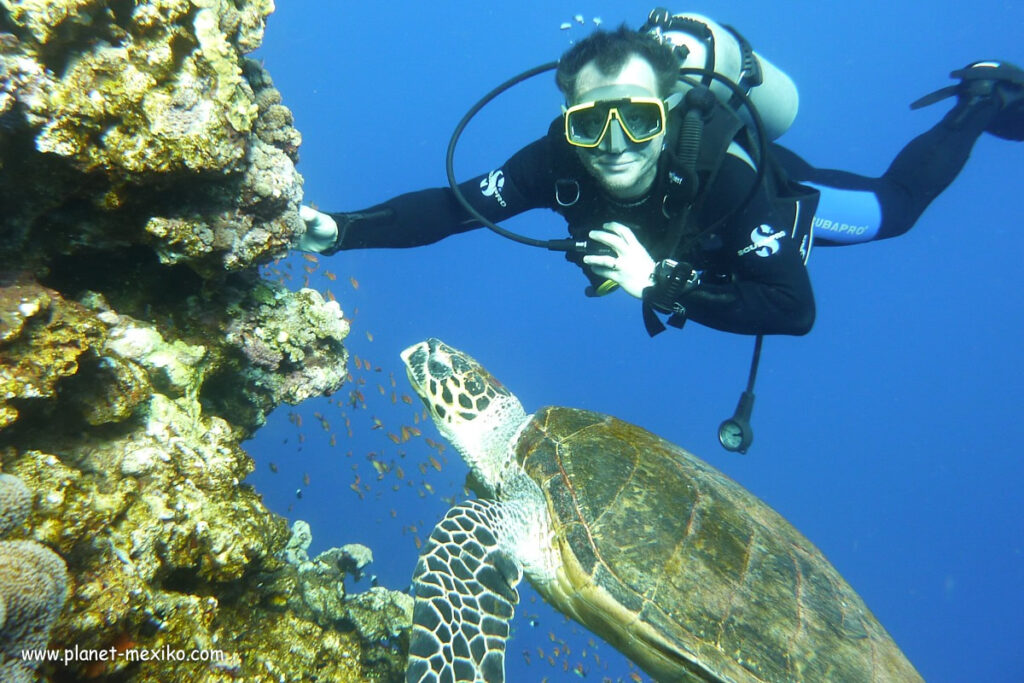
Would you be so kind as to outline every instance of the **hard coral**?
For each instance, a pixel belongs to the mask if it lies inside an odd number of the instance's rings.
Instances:
[[[60,614],[68,593],[68,573],[64,560],[50,549],[34,541],[26,540],[0,541],[0,661],[0,669],[6,676],[5,680],[30,679],[30,672],[38,662],[22,657],[24,650],[39,650],[46,647],[51,629]],[[0,474],[0,533],[6,533],[25,520],[31,508],[31,493],[21,480],[8,474]]]
[[[23,522],[30,512],[32,503],[32,495],[22,480],[9,474],[3,473],[0,476],[0,535],[5,535]]]
[[[67,597],[68,583],[67,569],[63,559],[51,550],[33,541],[0,541],[0,601],[3,607],[4,619],[0,631],[0,652],[9,659],[20,658],[22,650],[45,648],[49,639],[50,629],[56,621]]]
[[[182,262],[207,276],[223,268],[237,271],[282,255],[303,229],[296,210],[301,199],[301,179],[294,167],[299,137],[265,70],[243,55],[259,46],[266,17],[274,10],[271,0],[236,2],[232,0],[152,0],[130,3],[109,3],[92,0],[0,2],[0,117],[0,202],[6,210],[0,228],[16,251],[54,249],[52,235],[66,232],[73,238],[57,248],[75,250],[129,243],[150,246],[167,265]],[[101,229],[83,230],[85,224],[103,225]],[[137,220],[147,212],[149,221]]]

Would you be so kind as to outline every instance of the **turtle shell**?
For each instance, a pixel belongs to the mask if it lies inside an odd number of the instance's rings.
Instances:
[[[555,532],[554,544],[563,562],[554,581],[534,584],[550,603],[587,626],[660,681],[807,682],[920,681],[921,677],[858,596],[819,550],[789,523],[743,487],[688,452],[639,427],[605,415],[570,408],[550,407],[538,411],[521,434],[516,453],[519,463],[544,492]]]

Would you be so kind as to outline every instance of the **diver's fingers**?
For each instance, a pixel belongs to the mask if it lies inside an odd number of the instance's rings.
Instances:
[[[619,275],[618,271],[614,269],[602,267],[593,267],[593,272],[600,277],[617,281],[617,278]]]
[[[616,233],[599,230],[593,230],[588,233],[589,237],[611,248],[620,254],[625,250],[627,245],[621,236]]]
[[[633,231],[629,227],[617,222],[608,222],[603,225],[604,230],[612,233],[622,238],[624,245],[630,249],[634,249],[641,246]]]
[[[586,255],[583,259],[584,263],[594,268],[596,273],[598,268],[609,270],[614,270],[617,257],[608,255]]]

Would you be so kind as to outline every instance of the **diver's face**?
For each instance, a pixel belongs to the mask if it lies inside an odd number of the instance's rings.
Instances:
[[[612,197],[625,200],[638,198],[649,190],[656,177],[658,160],[663,146],[664,133],[644,143],[634,143],[627,137],[618,121],[613,119],[604,138],[598,146],[593,148],[576,147],[577,153],[584,166],[599,182]],[[595,100],[634,96],[659,97],[656,74],[648,62],[634,54],[624,65],[619,73],[611,75],[602,74],[592,61],[583,67],[576,78],[573,100],[570,106]]]

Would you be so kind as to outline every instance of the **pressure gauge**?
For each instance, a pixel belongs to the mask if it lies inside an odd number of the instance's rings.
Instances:
[[[721,444],[728,451],[745,454],[752,441],[753,436],[751,426],[744,420],[733,417],[722,422],[718,431],[718,437]]]
[[[750,422],[754,398],[752,391],[744,391],[740,398],[734,414],[719,425],[718,436],[721,445],[728,451],[745,454],[753,439],[753,434]]]

